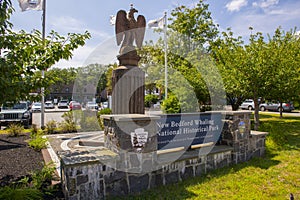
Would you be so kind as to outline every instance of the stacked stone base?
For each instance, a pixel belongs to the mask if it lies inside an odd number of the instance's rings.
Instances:
[[[126,120],[122,114],[121,116],[115,115],[107,118],[105,131],[106,139],[105,143],[107,148],[101,147],[87,151],[81,151],[65,152],[59,155],[61,162],[61,174],[63,189],[66,199],[104,199],[107,197],[114,197],[140,193],[145,190],[174,183],[196,176],[200,176],[210,171],[234,164],[246,161],[254,157],[260,157],[264,155],[265,151],[265,139],[267,133],[263,132],[250,131],[250,116],[251,112],[228,112],[224,114],[224,125],[218,145],[199,148],[190,150],[182,149],[166,152],[154,150],[157,144],[151,145],[156,138],[155,117],[136,115],[131,115],[131,121]],[[139,127],[144,127],[143,134],[148,133],[143,148],[141,149],[135,147],[133,141],[127,133],[133,133],[129,128],[137,129]]]
[[[231,157],[233,148],[226,146],[218,146],[213,149],[211,153],[207,155],[199,156],[199,150],[194,150],[186,152],[176,162],[168,163],[164,158],[169,156],[167,154],[157,155],[157,161],[156,170],[143,173],[134,173],[117,170],[117,166],[116,166],[120,159],[118,155],[106,149],[98,150],[100,151],[76,152],[69,152],[66,154],[61,154],[61,169],[63,189],[66,199],[104,199],[109,196],[114,197],[122,196],[130,194],[136,194],[148,189],[154,188],[162,185],[166,185],[178,182],[195,176],[199,176],[204,174],[211,170],[230,165],[232,161]]]

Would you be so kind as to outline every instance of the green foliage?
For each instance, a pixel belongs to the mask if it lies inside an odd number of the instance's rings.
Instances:
[[[23,125],[22,125],[18,123],[11,123],[8,127],[8,132],[9,136],[14,137],[16,137],[20,135],[24,132],[24,128]]]
[[[39,130],[37,125],[36,124],[32,124],[32,126],[30,130],[30,131],[32,135],[37,134],[38,134]]]
[[[215,96],[219,97],[220,91],[219,91],[222,79],[216,75],[217,71],[212,67],[213,61],[207,62],[207,55],[211,48],[205,44],[212,42],[216,37],[218,33],[217,27],[212,21],[211,14],[208,10],[208,5],[201,0],[194,7],[180,6],[176,7],[171,13],[171,21],[168,27],[168,52],[167,56],[168,64],[168,90],[176,95],[180,103],[181,112],[192,112],[199,111],[199,106],[211,101],[211,98],[217,99]],[[147,74],[146,81],[147,86],[155,83],[155,86],[163,90],[164,84],[164,42],[161,38],[157,43],[148,42],[139,53],[142,54],[143,67]],[[179,112],[178,107],[169,112]]]
[[[175,184],[159,187],[143,192],[138,195],[132,195],[125,198],[130,200],[139,199],[218,199],[226,200],[239,199],[252,200],[289,199],[289,194],[293,193],[296,198],[300,196],[299,188],[300,184],[299,180],[300,176],[298,172],[300,169],[300,117],[287,117],[280,119],[278,115],[264,115],[259,116],[263,122],[260,131],[265,131],[272,130],[267,137],[273,134],[284,134],[286,139],[277,144],[284,147],[272,149],[267,142],[267,152],[265,156],[261,158],[254,158],[247,162],[232,165],[220,169],[214,170],[200,176],[188,179]]]
[[[70,111],[69,112],[65,112],[62,116],[64,119],[64,121],[59,124],[59,128],[60,128],[62,132],[67,133],[77,132],[76,122],[75,119],[76,119],[74,115],[75,115],[76,112],[78,115],[78,112]]]
[[[98,113],[100,115],[105,115],[113,113],[112,112],[110,108],[103,108],[105,109],[101,109]]]
[[[34,188],[41,190],[50,185],[54,175],[55,169],[55,165],[54,167],[53,163],[50,163],[46,165],[41,169],[43,170],[37,171],[32,173],[32,179],[31,183]]]
[[[16,32],[12,31],[13,26],[9,21],[10,18],[14,10],[10,0],[2,0],[0,5],[0,49],[4,51],[0,59],[0,68],[1,72],[0,77],[1,78],[0,87],[1,92],[0,97],[0,104],[9,101],[23,100],[28,98],[28,91],[35,91],[40,88],[48,86],[49,82],[41,77],[41,73],[35,73],[40,70],[46,70],[62,59],[70,59],[72,56],[72,51],[85,44],[85,40],[90,39],[90,35],[87,31],[83,34],[68,33],[65,37],[60,35],[54,31],[51,31],[48,36],[44,39],[41,33],[37,30],[27,33],[23,30]],[[10,89],[8,91],[6,86],[9,85]]]
[[[55,120],[51,120],[47,122],[46,125],[44,132],[46,134],[54,134],[57,128],[57,122]]]
[[[95,131],[100,129],[99,120],[98,116],[97,118],[97,113],[93,111],[87,110],[83,111],[81,111],[80,122],[79,122],[81,130],[82,131]]]
[[[53,180],[55,169],[55,168],[52,163],[50,163],[46,165],[41,169],[31,173],[30,176],[25,177],[19,181],[8,186],[0,188],[0,199],[7,200],[41,200],[45,198],[48,199],[51,195],[51,191],[53,191],[51,184],[51,180]]]
[[[217,26],[214,23],[211,14],[208,10],[209,5],[205,4],[203,0],[199,0],[199,1],[194,7],[190,8],[184,5],[176,7],[171,13],[171,23],[169,26],[172,30],[178,33],[187,37],[187,43],[184,44],[187,48],[191,50],[195,48],[202,48],[205,43],[212,41],[217,36],[218,32]],[[196,42],[197,43],[196,47],[192,42]]]
[[[151,94],[149,94],[145,96],[145,107],[152,107],[150,106],[158,102],[158,98],[157,95]]]
[[[251,33],[248,44],[245,44],[241,37],[234,38],[233,33],[229,28],[227,32],[223,32],[222,38],[218,39],[213,47],[213,54],[217,62],[219,70],[222,75],[226,90],[228,96],[234,98],[251,98],[256,101],[259,97],[263,97],[265,99],[275,99],[282,102],[289,101],[295,98],[295,94],[299,93],[300,70],[299,72],[300,52],[299,53],[300,40],[295,35],[296,29],[285,32],[279,27],[275,31],[273,36],[268,36],[268,40],[264,38],[262,33],[258,32],[254,34]],[[255,129],[257,129],[259,124],[258,103],[255,103]],[[250,27],[251,32],[254,30]]]
[[[111,109],[109,108],[103,108],[105,109],[101,109],[97,114],[98,121],[99,123],[99,125],[103,131],[104,128],[104,123],[102,118],[101,120],[101,115],[108,115],[112,113]]]
[[[46,142],[47,142],[47,138],[43,138],[43,135],[40,133],[36,133],[38,134],[31,134],[31,138],[29,142],[28,141],[28,145],[32,148],[37,151],[41,151],[41,150],[46,148],[47,147]]]
[[[180,113],[181,111],[181,110],[178,98],[174,95],[170,94],[168,97],[168,99],[164,100],[162,104],[162,109],[164,113]]]
[[[43,198],[43,193],[37,189],[33,188],[16,188],[5,186],[7,187],[0,188],[0,199],[5,200],[42,200]]]

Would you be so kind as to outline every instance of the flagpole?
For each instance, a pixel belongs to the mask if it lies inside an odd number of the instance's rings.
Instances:
[[[44,87],[42,87],[41,90],[41,128],[44,129],[45,127],[45,123],[44,121],[45,117],[44,104],[45,100],[44,91]],[[44,44],[45,38],[45,30],[46,14],[46,0],[43,0],[42,11],[43,9],[42,20],[42,38]],[[42,70],[42,77],[44,80],[44,70]]]
[[[168,67],[167,62],[168,64],[167,55],[167,48],[168,50],[167,45],[167,12],[165,12],[164,15],[164,38],[165,54],[165,99],[169,98],[168,97]]]

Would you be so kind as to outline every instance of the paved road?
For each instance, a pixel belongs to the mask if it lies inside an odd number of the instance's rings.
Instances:
[[[294,111],[292,112],[283,112],[283,116],[291,116],[300,117],[300,112],[298,111]],[[279,115],[280,113],[279,112],[275,112],[263,111],[258,111],[261,113],[275,114]]]
[[[51,112],[45,112],[44,115],[45,119],[44,117],[44,121],[45,123],[43,124],[47,124],[48,121],[54,120],[58,122],[62,122],[63,120],[63,118],[61,117],[66,110],[61,109],[61,111]],[[39,128],[41,125],[41,113],[33,113],[33,124],[36,124]]]

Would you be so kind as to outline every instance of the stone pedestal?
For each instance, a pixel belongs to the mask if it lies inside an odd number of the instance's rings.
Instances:
[[[105,128],[104,133],[104,146],[110,150],[116,153],[121,157],[117,164],[117,169],[122,171],[126,171],[134,173],[138,173],[147,172],[151,171],[156,170],[157,160],[157,125],[156,123],[159,118],[158,116],[150,116],[138,114],[128,114],[124,115],[102,115],[101,118],[103,119]]]
[[[144,101],[145,93],[144,95],[145,87],[145,74],[138,66],[138,62],[140,59],[135,50],[118,56],[118,58],[120,65],[118,68],[113,71],[112,78],[112,114],[144,114]]]

